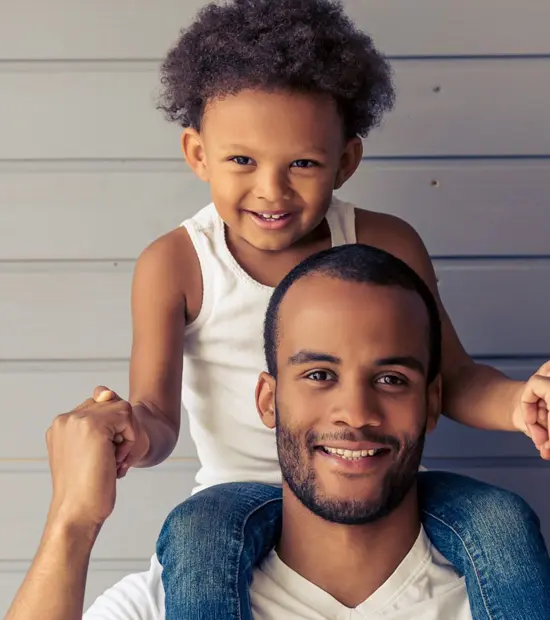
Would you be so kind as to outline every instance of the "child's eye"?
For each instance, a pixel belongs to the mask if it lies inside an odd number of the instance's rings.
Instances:
[[[229,159],[229,161],[232,161],[237,164],[241,166],[247,166],[252,164],[253,162],[252,158],[244,156],[234,156]]]
[[[381,376],[377,378],[376,383],[381,384],[387,386],[401,386],[406,385],[406,381],[401,377],[391,374],[387,374]]]
[[[307,168],[316,167],[319,165],[318,162],[311,160],[304,159],[300,159],[295,161],[291,164],[292,167],[301,168]]]
[[[317,382],[334,381],[336,377],[331,372],[324,370],[316,370],[312,371],[305,375],[307,379]]]

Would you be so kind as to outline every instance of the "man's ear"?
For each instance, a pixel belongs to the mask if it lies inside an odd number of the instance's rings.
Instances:
[[[361,140],[358,136],[348,141],[341,156],[339,168],[335,180],[334,189],[336,190],[341,188],[344,184],[356,171],[362,159],[363,153],[363,145]]]
[[[438,374],[437,376],[428,387],[427,392],[427,431],[428,433],[432,431],[436,428],[438,420],[441,414],[442,402],[442,384],[441,375]]]
[[[276,379],[266,372],[262,372],[259,377],[257,384],[255,393],[257,409],[263,424],[270,429],[274,429],[276,425],[275,398]]]
[[[182,132],[181,139],[181,148],[186,161],[195,174],[203,181],[208,182],[209,178],[208,170],[204,148],[202,138],[198,131],[192,128],[187,128]]]

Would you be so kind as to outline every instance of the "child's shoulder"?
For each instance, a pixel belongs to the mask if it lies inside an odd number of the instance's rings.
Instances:
[[[137,266],[144,265],[175,272],[179,274],[186,274],[195,266],[200,269],[199,262],[193,238],[194,234],[206,231],[216,225],[216,212],[213,205],[208,205],[184,221],[176,228],[166,233],[147,246],[138,259]]]
[[[134,272],[134,300],[138,296],[152,297],[156,297],[159,304],[165,301],[169,305],[183,299],[190,315],[195,305],[199,304],[202,296],[202,279],[199,261],[188,231],[185,227],[181,226],[158,238],[145,248],[137,260]]]
[[[430,284],[434,279],[432,263],[427,250],[420,236],[411,224],[400,218],[390,214],[371,211],[356,208],[355,213],[357,242],[382,249],[398,257],[410,266]]]

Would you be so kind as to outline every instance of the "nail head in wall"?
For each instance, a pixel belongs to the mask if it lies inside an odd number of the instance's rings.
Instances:
[[[434,89],[432,89],[434,93],[439,93],[441,90],[441,86],[437,85],[432,88]]]
[[[440,181],[436,179],[432,179],[431,182],[431,186],[434,187],[439,187],[440,185]]]

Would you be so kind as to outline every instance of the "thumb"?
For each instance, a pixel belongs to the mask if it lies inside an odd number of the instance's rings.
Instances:
[[[96,386],[93,392],[93,398],[95,402],[119,401],[122,400],[115,392],[104,386]]]

